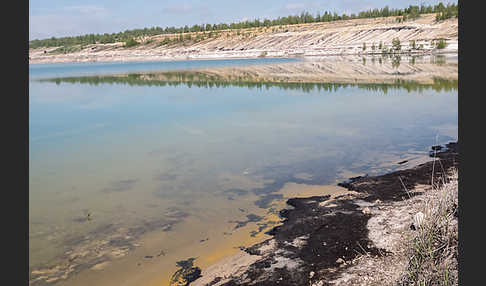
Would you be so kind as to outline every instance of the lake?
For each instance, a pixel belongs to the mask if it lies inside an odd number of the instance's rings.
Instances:
[[[29,85],[29,264],[31,285],[164,285],[177,268],[175,262],[194,257],[196,265],[204,267],[236,251],[241,246],[249,246],[270,236],[264,233],[280,222],[278,211],[285,207],[286,198],[344,191],[336,184],[352,176],[367,174],[373,175],[411,166],[427,160],[429,146],[458,140],[458,100],[457,81],[433,79],[433,83],[423,84],[395,81],[391,83],[348,83],[292,81],[292,75],[282,72],[279,79],[263,79],[235,77],[235,72],[215,73],[229,67],[250,67],[299,63],[297,59],[254,59],[250,60],[230,60],[130,63],[95,63],[31,65]]]

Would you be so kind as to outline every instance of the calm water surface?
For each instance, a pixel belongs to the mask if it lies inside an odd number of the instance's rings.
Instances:
[[[31,66],[29,110],[29,263],[32,281],[46,283],[46,270],[57,266],[58,276],[66,275],[52,282],[65,281],[73,274],[116,258],[115,251],[121,258],[135,248],[141,236],[160,231],[198,242],[210,235],[223,237],[222,224],[230,232],[251,213],[263,216],[284,197],[277,192],[287,183],[318,185],[332,185],[352,174],[379,174],[399,167],[398,161],[424,158],[431,145],[457,139],[457,89],[439,91],[428,88],[416,92],[394,87],[386,92],[350,86],[329,90],[285,89],[278,86],[260,88],[240,86],[200,87],[184,84],[176,86],[153,86],[100,83],[96,85],[62,82],[41,82],[36,79],[62,75],[67,76],[160,69],[200,67],[204,64],[220,65],[245,64],[244,60],[203,62],[127,64],[70,64]],[[167,254],[183,244],[168,238],[164,243]],[[248,234],[259,232],[254,223],[241,228]],[[174,259],[188,259],[174,251]],[[90,253],[96,249],[106,254]],[[260,63],[255,59],[247,63]]]

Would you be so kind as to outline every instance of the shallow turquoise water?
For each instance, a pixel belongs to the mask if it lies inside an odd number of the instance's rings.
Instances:
[[[166,64],[144,63],[108,64],[66,64],[30,67],[32,79],[29,83],[29,172],[30,265],[38,265],[50,261],[66,249],[65,238],[75,233],[89,233],[92,228],[115,222],[128,227],[163,217],[169,207],[177,207],[189,215],[199,215],[201,211],[210,212],[212,198],[241,199],[236,195],[228,195],[228,190],[237,189],[255,193],[262,201],[250,203],[267,208],[271,203],[271,196],[287,182],[314,184],[334,184],[345,177],[343,171],[374,174],[401,167],[394,164],[404,158],[411,159],[426,156],[431,145],[457,140],[457,90],[437,91],[430,89],[409,92],[405,89],[393,88],[385,92],[351,86],[330,90],[290,90],[275,86],[267,88],[250,88],[242,86],[213,87],[209,88],[185,85],[173,86],[135,86],[124,84],[97,84],[39,82],[34,79],[50,76],[129,72],[144,70],[201,67],[202,61]],[[97,221],[87,228],[74,223],[87,209],[97,216]],[[211,61],[211,65],[245,64],[245,60],[228,60],[223,62]],[[208,201],[205,209],[193,207],[197,201]],[[308,179],[295,178],[298,173],[307,173]],[[266,63],[268,60],[255,60],[248,63]],[[41,234],[56,233],[52,238]]]

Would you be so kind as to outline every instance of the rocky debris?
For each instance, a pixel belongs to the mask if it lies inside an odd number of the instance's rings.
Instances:
[[[425,215],[421,212],[417,212],[413,217],[413,223],[412,225],[414,230],[419,228],[421,227],[423,222],[425,218]]]
[[[371,214],[371,211],[369,207],[367,207],[362,210],[363,214],[367,215]]]

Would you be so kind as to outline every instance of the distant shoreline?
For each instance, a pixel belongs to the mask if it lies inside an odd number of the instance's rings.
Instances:
[[[341,56],[422,55],[458,53],[458,20],[454,18],[436,22],[434,14],[426,14],[417,19],[399,23],[395,22],[395,17],[347,20],[325,23],[315,23],[285,26],[277,31],[270,29],[250,29],[244,30],[245,37],[233,31],[225,31],[216,37],[211,38],[198,42],[191,42],[183,44],[165,45],[160,44],[164,36],[154,36],[145,40],[147,44],[142,43],[134,47],[126,48],[123,43],[103,44],[93,44],[78,47],[75,51],[67,53],[58,52],[59,47],[29,49],[29,64],[80,62],[119,62],[152,61],[205,60],[261,58],[284,58],[318,56]],[[444,39],[445,47],[437,48],[438,39]],[[393,44],[393,39],[400,39],[399,46]]]
[[[223,57],[219,56],[207,57],[202,57],[168,58],[162,58],[154,56],[152,57],[134,58],[126,59],[106,58],[86,60],[68,61],[70,60],[50,61],[30,61],[28,65],[56,64],[54,63],[114,63],[159,62],[191,61],[234,60],[257,59],[262,59],[262,57],[254,56],[227,56]],[[381,54],[374,54],[368,53],[366,54],[332,54],[320,55],[298,56],[270,56],[264,58],[271,59],[304,59],[323,58],[346,57],[354,57],[358,56],[363,57],[374,57],[384,56]],[[453,50],[451,51],[434,52],[414,53],[403,52],[394,54],[393,56],[413,56],[422,57],[420,56],[454,55],[458,54],[458,51]]]

